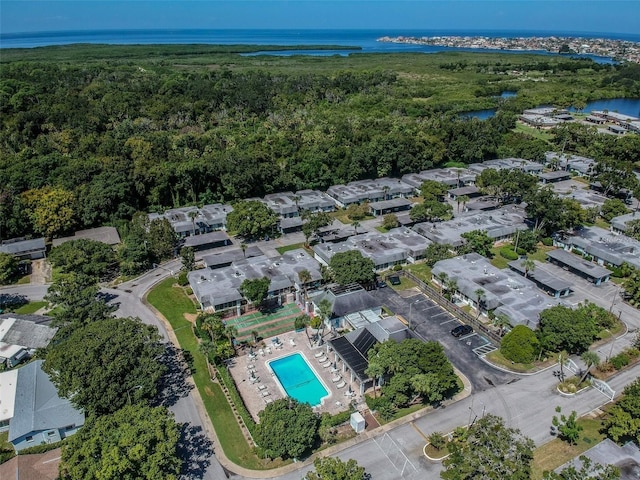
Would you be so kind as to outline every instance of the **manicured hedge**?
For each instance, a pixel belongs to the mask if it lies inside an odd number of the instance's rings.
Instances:
[[[500,255],[504,258],[510,260],[516,260],[520,257],[519,256],[510,246],[505,246],[500,249]]]
[[[530,363],[534,361],[539,351],[539,342],[534,332],[529,328],[523,325],[519,325],[515,327],[502,339],[500,351],[505,358],[517,363]]]

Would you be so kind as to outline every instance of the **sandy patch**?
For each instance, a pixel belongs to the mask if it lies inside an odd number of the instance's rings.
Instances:
[[[184,318],[188,321],[192,323],[194,323],[198,315],[197,314],[185,313],[184,314]]]

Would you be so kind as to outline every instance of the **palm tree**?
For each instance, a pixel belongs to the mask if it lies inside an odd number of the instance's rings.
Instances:
[[[353,227],[356,234],[356,235],[358,234],[357,229],[362,226],[361,225],[360,222],[356,220],[352,223],[352,227]]]
[[[581,384],[586,378],[589,373],[590,369],[594,366],[598,366],[601,360],[597,353],[592,351],[585,351],[581,356],[582,361],[586,364],[586,368],[580,380],[579,384]]]
[[[458,203],[459,201],[458,206],[460,202],[463,204],[463,210],[466,205],[466,204],[470,199],[471,198],[467,195],[464,195],[457,197]],[[458,210],[459,212],[459,207]]]
[[[306,269],[299,271],[298,276],[299,280],[303,289],[304,295],[305,304],[306,304],[307,298],[307,283],[311,281],[312,279],[311,273]]]
[[[450,279],[446,281],[446,290],[452,294],[456,291],[458,287],[457,280],[455,279]]]
[[[378,398],[377,397],[377,390],[376,388],[379,382],[381,377],[384,375],[385,371],[383,367],[373,358],[368,361],[369,362],[368,366],[364,373],[370,377],[374,379],[374,397]]]
[[[198,215],[198,211],[197,210],[193,210],[188,212],[188,215],[192,223],[192,232],[194,237],[196,235],[195,230],[195,219],[196,219]]]
[[[320,334],[320,338],[322,338],[324,332],[324,328],[326,324],[326,321],[330,320],[332,312],[332,306],[329,300],[325,298],[319,302],[318,307],[318,313],[322,320],[322,331]]]
[[[445,272],[439,272],[437,276],[439,280],[440,286],[440,293],[442,296],[445,285],[445,284],[448,278],[448,274]]]
[[[301,198],[300,196],[296,195],[295,195],[291,197],[292,200],[295,204],[298,211],[300,210],[299,206],[299,202]]]
[[[481,305],[482,301],[485,297],[485,293],[483,289],[479,288],[474,291],[475,296],[476,294],[477,302],[477,313],[476,320],[478,320],[481,313]]]
[[[231,346],[234,347],[233,339],[237,336],[238,331],[236,327],[232,325],[228,324],[226,324],[224,328],[224,333],[227,338],[228,339]]]
[[[495,315],[492,321],[494,326],[498,327],[500,336],[502,336],[505,328],[506,327],[510,325],[510,320],[508,316],[506,314],[502,313],[497,313],[499,314]]]
[[[533,272],[535,269],[535,264],[533,260],[529,258],[523,260],[522,264],[521,264],[525,271],[525,273],[524,277],[527,278],[530,271]]]

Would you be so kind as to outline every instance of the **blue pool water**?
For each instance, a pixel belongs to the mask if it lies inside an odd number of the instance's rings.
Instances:
[[[275,374],[276,377],[284,389],[287,395],[303,403],[308,403],[312,406],[320,405],[322,398],[328,395],[328,391],[323,385],[312,370],[307,362],[299,352],[280,359],[271,361],[269,365]]]

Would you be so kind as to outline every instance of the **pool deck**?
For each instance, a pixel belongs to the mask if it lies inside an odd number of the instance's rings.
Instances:
[[[269,367],[268,362],[296,353],[300,353],[304,356],[314,372],[321,380],[329,394],[315,410],[320,413],[325,412],[333,414],[346,410],[351,401],[359,402],[363,400],[358,393],[350,397],[345,395],[349,388],[349,375],[342,375],[346,385],[342,388],[338,389],[332,379],[337,375],[331,372],[331,366],[324,369],[314,354],[321,352],[327,352],[327,344],[320,347],[310,348],[306,333],[302,332],[291,332],[278,336],[281,343],[281,348],[274,348],[271,338],[265,339],[264,344],[269,347],[262,348],[258,347],[254,348],[255,358],[251,359],[249,355],[243,355],[235,358],[234,362],[229,369],[248,410],[255,420],[258,420],[258,413],[264,409],[269,399],[276,400],[286,396],[282,388]],[[358,392],[355,382],[350,386],[353,392]],[[251,380],[251,371],[255,372],[256,382]],[[333,354],[327,354],[330,360],[334,360]],[[338,367],[341,372],[341,364]]]

